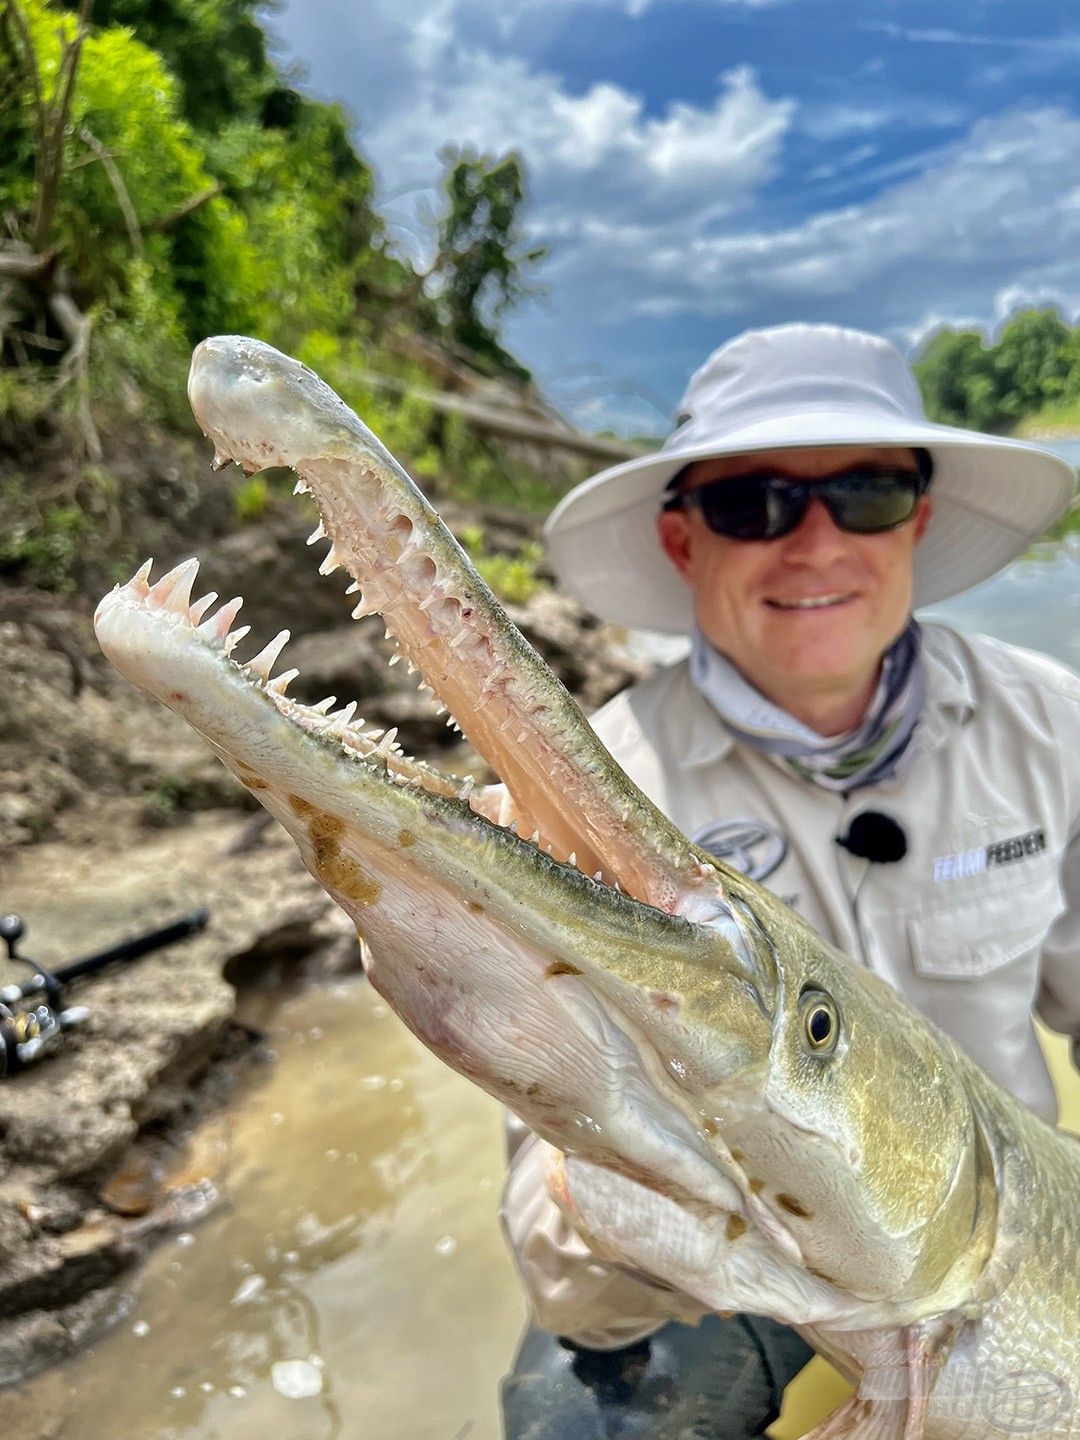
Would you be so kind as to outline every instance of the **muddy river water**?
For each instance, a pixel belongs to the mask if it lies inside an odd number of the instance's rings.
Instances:
[[[133,1307],[105,1338],[73,1363],[22,1388],[26,1411],[63,1416],[63,1440],[327,1440],[370,1436],[374,1440],[482,1440],[498,1435],[496,1381],[507,1367],[525,1313],[495,1219],[502,1165],[499,1112],[492,1100],[448,1071],[416,1042],[360,977],[285,999],[267,1027],[277,1062],[201,1139],[224,1200],[209,1220],[164,1242],[142,1270]]]
[[[278,1059],[202,1137],[214,1151],[224,1202],[207,1221],[164,1242],[137,1281],[133,1306],[106,1337],[74,1362],[23,1387],[22,1415],[51,1416],[56,1427],[27,1425],[25,1433],[63,1436],[65,1440],[408,1440],[497,1440],[498,1383],[511,1358],[525,1311],[495,1218],[502,1170],[500,1119],[495,1103],[444,1068],[413,1039],[360,978],[290,996],[272,1013],[267,1032]],[[1080,559],[1064,549],[1014,567],[1006,576],[942,610],[957,623],[1048,650],[1080,668]],[[825,1410],[835,1389],[818,1366],[795,1404]],[[1064,1078],[1068,1123],[1080,1129],[1080,1085]],[[1059,1080],[1067,1071],[1061,1044],[1054,1050]],[[789,1416],[783,1433],[800,1433]]]

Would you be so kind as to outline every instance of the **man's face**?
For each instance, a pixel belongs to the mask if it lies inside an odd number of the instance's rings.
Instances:
[[[874,681],[883,653],[905,628],[912,606],[914,550],[930,519],[931,499],[923,495],[912,518],[895,530],[861,536],[838,529],[821,500],[812,501],[800,524],[786,536],[762,541],[736,540],[711,532],[697,507],[663,512],[658,519],[660,543],[693,590],[696,618],[704,634],[762,692],[774,699],[787,695],[795,685],[805,692],[854,694]],[[699,461],[689,467],[679,488],[683,492],[717,480],[766,471],[779,476],[812,482],[857,469],[918,469],[913,452],[898,448],[823,447],[766,452]]]

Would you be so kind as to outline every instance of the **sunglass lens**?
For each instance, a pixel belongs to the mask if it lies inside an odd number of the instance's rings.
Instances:
[[[806,507],[806,501],[799,498],[797,487],[778,486],[763,477],[747,476],[721,481],[705,486],[700,493],[700,506],[707,525],[716,533],[735,539],[756,540],[780,536],[794,527]]]
[[[918,476],[899,473],[890,475],[878,473],[864,476],[856,475],[842,477],[822,487],[827,491],[826,501],[839,527],[855,533],[876,533],[894,528],[908,521],[914,512],[920,490]]]

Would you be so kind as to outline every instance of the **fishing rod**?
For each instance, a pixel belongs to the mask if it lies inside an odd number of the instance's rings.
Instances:
[[[13,1074],[37,1060],[56,1046],[63,1033],[85,1023],[91,1013],[86,1006],[69,1006],[65,989],[74,981],[96,973],[113,964],[128,963],[169,944],[173,944],[201,931],[209,920],[209,909],[201,908],[158,928],[129,938],[52,970],[18,951],[26,930],[25,922],[17,914],[0,915],[0,939],[7,945],[8,959],[31,967],[31,976],[20,982],[0,986],[0,1078]]]

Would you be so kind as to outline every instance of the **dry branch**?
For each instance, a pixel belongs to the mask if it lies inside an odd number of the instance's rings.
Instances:
[[[124,219],[133,250],[140,256],[144,253],[143,239],[136,213],[122,175],[113,155],[85,125],[78,130],[79,137],[101,164],[111,183]]]
[[[209,201],[224,193],[224,184],[217,182],[212,185],[190,197],[169,214],[147,222],[143,227],[145,231],[158,233],[168,230]]]
[[[103,451],[93,418],[89,395],[89,357],[92,320],[78,309],[71,297],[61,290],[48,296],[49,307],[69,343],[69,347],[60,366],[65,378],[72,377],[76,387],[76,408],[79,426],[89,459],[101,461]]]

